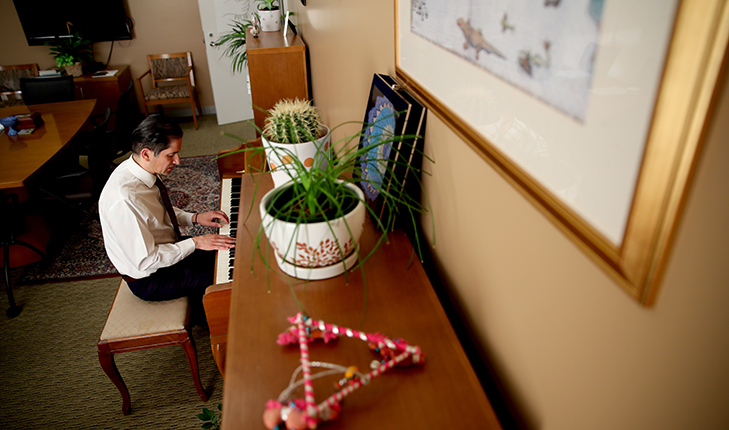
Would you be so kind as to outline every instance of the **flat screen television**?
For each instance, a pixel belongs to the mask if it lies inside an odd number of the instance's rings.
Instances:
[[[42,45],[59,37],[69,37],[69,26],[72,33],[80,33],[85,38],[94,42],[132,39],[131,23],[126,14],[124,0],[73,0],[69,1],[53,0],[13,0],[17,12],[29,46]]]

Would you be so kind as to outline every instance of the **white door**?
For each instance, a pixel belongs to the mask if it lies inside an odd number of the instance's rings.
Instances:
[[[231,67],[231,58],[221,56],[225,48],[215,46],[215,41],[230,30],[230,23],[232,19],[242,19],[250,16],[249,12],[251,0],[198,0],[202,25],[205,37],[206,51],[210,73],[218,124],[225,124],[254,118],[251,99],[247,68],[239,73],[233,74]]]

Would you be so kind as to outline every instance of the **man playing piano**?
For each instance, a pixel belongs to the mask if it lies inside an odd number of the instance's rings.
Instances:
[[[201,213],[190,213],[171,206],[167,190],[159,177],[169,174],[180,161],[179,153],[182,142],[182,131],[178,125],[159,115],[149,115],[132,134],[132,156],[120,164],[109,178],[99,198],[99,212],[106,251],[111,261],[128,284],[131,291],[141,299],[154,301],[169,300],[185,296],[190,298],[193,317],[204,323],[202,299],[206,288],[213,284],[215,251],[231,249],[235,244],[235,239],[225,235],[211,234],[187,238],[180,236],[179,225],[202,225],[220,228],[223,223],[229,223],[229,217],[222,211],[217,210]]]

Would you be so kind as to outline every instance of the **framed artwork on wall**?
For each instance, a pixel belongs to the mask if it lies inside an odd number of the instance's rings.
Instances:
[[[652,305],[667,260],[724,61],[729,35],[729,8],[726,0],[711,0],[700,5],[684,0],[632,2],[625,0],[579,0],[571,2],[500,0],[483,5],[463,0],[396,0],[396,78],[546,215],[624,289],[643,305]]]
[[[423,134],[425,129],[426,109],[414,98],[394,79],[388,75],[374,74],[365,112],[364,124],[365,124],[358,147],[362,150],[372,144],[374,148],[362,155],[358,172],[362,180],[359,184],[365,195],[367,203],[384,224],[393,217],[395,222],[406,221],[398,218],[396,214],[386,213],[387,207],[382,203],[384,193],[419,201],[420,180],[419,176],[422,163]],[[391,144],[380,145],[376,144],[393,136],[400,138]]]

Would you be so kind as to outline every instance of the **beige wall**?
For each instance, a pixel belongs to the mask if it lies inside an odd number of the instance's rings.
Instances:
[[[433,204],[437,233],[436,255],[444,278],[465,310],[465,316],[485,353],[530,428],[554,430],[581,429],[648,429],[729,428],[729,284],[729,168],[729,98],[725,94],[710,134],[656,306],[650,309],[641,308],[535,208],[435,116],[430,115],[426,132],[426,152],[437,160],[425,185]],[[310,1],[306,8],[293,1],[302,33],[310,49],[314,98],[331,125],[349,119],[361,120],[373,72],[394,74],[394,2],[381,0]]]
[[[425,151],[437,160],[425,185],[433,204],[437,233],[436,257],[443,277],[457,298],[487,360],[494,367],[529,428],[550,430],[591,429],[729,429],[729,263],[729,229],[725,228],[729,215],[729,99],[724,93],[708,138],[657,303],[651,310],[638,306],[536,209],[436,117],[429,116]],[[378,0],[310,0],[306,9],[297,1],[290,1],[311,54],[313,95],[329,124],[361,119],[373,72],[394,74],[394,32],[393,1]],[[134,77],[143,72],[146,53],[193,50],[204,106],[212,105],[196,1],[190,0],[128,0],[130,14],[136,20],[135,41],[117,43],[111,62],[132,64]],[[52,64],[45,47],[27,48],[15,13],[1,13],[0,18],[0,64],[38,62],[43,68]],[[11,0],[0,0],[0,11],[14,11]],[[97,60],[109,53],[100,43]]]
[[[147,70],[146,55],[153,54],[191,51],[195,68],[195,76],[202,107],[212,107],[214,103],[197,0],[126,0],[128,16],[134,21],[133,40],[115,42],[111,56],[110,65],[121,64],[130,65],[132,76],[137,87],[136,79]],[[49,54],[49,48],[44,46],[28,46],[12,0],[0,0],[0,39],[2,43],[0,49],[0,65],[36,63],[43,69],[55,67],[55,62]],[[98,42],[94,47],[95,60],[106,64],[112,42]],[[139,88],[136,89],[139,98]],[[144,84],[149,85],[148,79]]]

